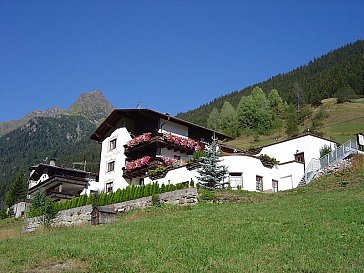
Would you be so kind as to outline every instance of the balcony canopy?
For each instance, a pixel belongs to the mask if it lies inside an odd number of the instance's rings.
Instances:
[[[90,138],[100,142],[110,135],[114,130],[118,128],[119,122],[124,118],[131,120],[133,120],[135,125],[139,125],[139,128],[145,128],[145,132],[152,131],[151,129],[158,130],[160,126],[159,123],[160,119],[162,119],[184,126],[188,127],[188,137],[197,140],[203,139],[208,142],[214,134],[219,140],[232,139],[231,137],[226,135],[195,124],[189,122],[169,115],[168,113],[162,113],[149,109],[115,109],[96,130]],[[128,131],[135,135],[143,133],[140,129],[138,132],[137,128],[126,124]]]

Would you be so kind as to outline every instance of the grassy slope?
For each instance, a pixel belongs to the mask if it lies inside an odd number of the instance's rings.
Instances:
[[[324,120],[324,127],[322,128],[323,136],[334,140],[340,143],[342,143],[349,139],[355,139],[355,134],[359,132],[364,132],[364,98],[361,98],[349,103],[336,104],[336,99],[327,99],[322,101],[329,117]],[[251,136],[241,136],[227,143],[231,145],[231,146],[243,149],[248,149],[252,147],[264,146],[275,142],[275,139],[282,140],[286,139],[283,127],[280,130],[268,136],[261,136],[259,141],[255,142]],[[310,127],[310,121],[307,121],[305,126],[300,128],[300,133],[306,128]],[[313,108],[313,113],[317,112],[320,108]]]
[[[329,176],[314,182],[303,188],[276,194],[249,193],[243,192],[227,193],[240,199],[240,203],[230,204],[203,204],[190,208],[166,207],[130,212],[117,220],[115,224],[92,227],[58,229],[25,235],[14,232],[7,237],[0,237],[0,270],[7,268],[7,272],[51,272],[55,265],[61,263],[68,264],[70,272],[237,272],[364,272],[364,163],[363,159],[357,165],[357,170]],[[17,229],[7,222],[0,222],[0,228]]]

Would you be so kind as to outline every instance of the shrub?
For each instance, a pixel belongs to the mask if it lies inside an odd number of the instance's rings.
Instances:
[[[152,197],[152,205],[155,206],[159,207],[160,205],[160,198],[159,194],[153,194]]]
[[[29,217],[34,217],[38,216],[40,217],[40,221],[44,227],[49,227],[57,212],[57,208],[56,208],[55,204],[51,198],[47,197],[43,191],[37,191],[34,196],[32,202],[32,204],[30,210]]]
[[[8,215],[5,209],[0,209],[0,219],[4,219],[8,217]]]
[[[190,183],[190,187],[192,187],[193,188],[195,184],[193,179],[191,177]]]
[[[199,197],[201,197],[198,199],[205,201],[213,201],[215,198],[215,192],[207,190],[203,190],[200,195]]]
[[[320,153],[320,158],[332,152],[332,150],[331,146],[325,145],[321,147],[319,151]]]

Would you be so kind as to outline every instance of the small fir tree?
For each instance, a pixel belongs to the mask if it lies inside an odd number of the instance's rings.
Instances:
[[[198,177],[200,185],[205,188],[208,189],[222,188],[224,185],[223,180],[227,172],[227,167],[223,165],[219,165],[220,160],[219,158],[220,154],[220,150],[218,146],[218,142],[217,138],[212,138],[212,141],[210,145],[206,145],[205,148],[206,156],[201,158],[201,166],[198,172],[200,176]]]

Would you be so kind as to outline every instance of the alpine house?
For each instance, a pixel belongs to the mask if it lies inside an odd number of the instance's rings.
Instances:
[[[190,163],[194,153],[201,150],[211,141],[213,136],[219,138],[222,154],[220,163],[228,167],[228,174],[225,179],[233,189],[239,188],[252,191],[274,191],[291,189],[297,187],[302,180],[310,162],[320,157],[319,151],[325,144],[335,149],[337,142],[310,134],[265,146],[253,151],[244,151],[222,144],[226,140],[231,140],[228,136],[174,117],[167,114],[148,109],[115,109],[96,130],[90,138],[102,144],[99,177],[99,182],[94,182],[88,189],[108,192],[134,185],[142,185],[156,181],[160,184],[175,184],[193,180],[198,182],[198,173]],[[272,163],[271,159],[275,157],[276,161]]]

